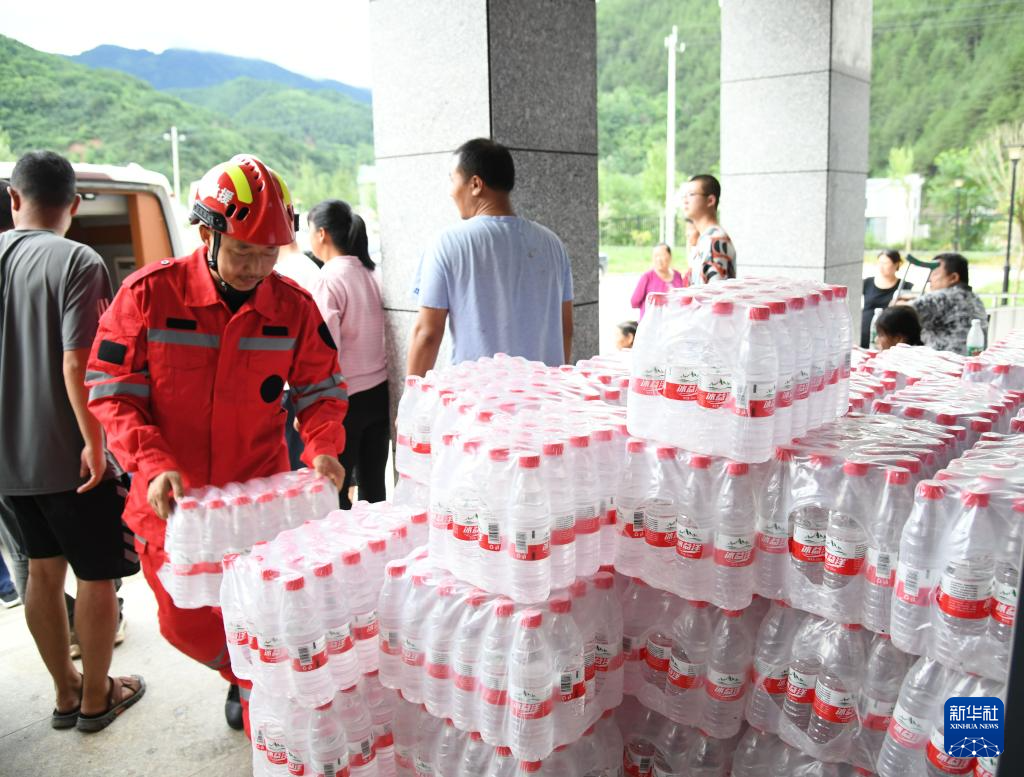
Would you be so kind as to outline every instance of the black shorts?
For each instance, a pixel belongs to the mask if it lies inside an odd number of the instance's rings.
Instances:
[[[134,549],[134,535],[122,521],[127,491],[120,479],[110,479],[81,495],[74,491],[40,495],[6,496],[24,539],[27,555],[31,560],[65,556],[78,579],[94,581],[126,577],[139,571],[138,557]]]

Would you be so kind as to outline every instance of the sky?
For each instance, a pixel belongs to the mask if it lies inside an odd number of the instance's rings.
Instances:
[[[0,32],[40,51],[69,55],[77,54],[105,43],[159,53],[169,48],[185,48],[265,60],[295,72],[318,79],[332,79],[360,87],[371,87],[369,52],[369,0],[309,0],[304,3],[270,2],[157,3],[150,0],[89,0],[36,0],[30,3],[16,3],[0,0],[3,7]]]

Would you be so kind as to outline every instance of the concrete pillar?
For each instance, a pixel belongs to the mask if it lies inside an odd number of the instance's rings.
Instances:
[[[511,148],[518,174],[512,202],[518,214],[544,224],[561,236],[572,261],[575,296],[574,358],[588,357],[598,351],[598,261],[596,79],[596,24],[594,0],[371,0],[374,128],[384,296],[388,320],[388,354],[394,399],[404,374],[409,334],[417,308],[410,292],[420,254],[433,235],[459,219],[448,193],[451,153],[472,137],[491,137]]]
[[[721,121],[722,221],[737,247],[740,274],[803,276],[848,285],[855,326],[859,329],[865,218],[865,184],[868,168],[868,141],[872,19],[872,0],[789,0],[783,3],[766,3],[761,0],[722,0]]]

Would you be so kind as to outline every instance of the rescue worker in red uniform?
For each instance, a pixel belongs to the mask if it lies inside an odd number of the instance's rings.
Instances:
[[[295,216],[288,188],[280,176],[253,156],[240,155],[208,172],[200,182],[191,217],[204,244],[190,256],[161,260],[129,276],[101,320],[88,365],[89,407],[105,428],[109,448],[133,478],[123,519],[135,532],[143,572],[156,597],[161,634],[181,652],[219,671],[231,683],[225,713],[232,728],[247,728],[249,683],[236,678],[231,670],[219,608],[178,609],[156,574],[169,559],[164,550],[165,521],[171,510],[171,499],[180,499],[186,489],[269,476],[290,468],[283,433],[282,392],[286,382],[291,386],[305,448],[303,461],[340,488],[345,474],[337,458],[344,447],[343,419],[348,405],[345,380],[338,372],[338,351],[309,292],[273,271],[279,248],[294,240]]]

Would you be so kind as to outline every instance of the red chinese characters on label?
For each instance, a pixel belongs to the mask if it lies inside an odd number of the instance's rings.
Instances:
[[[506,688],[507,678],[504,664],[485,667],[481,677],[481,698],[486,703],[497,706],[503,706],[507,703],[508,693]]]
[[[753,563],[754,547],[754,534],[733,534],[717,533],[715,537],[714,559],[715,565],[734,568],[748,566]]]
[[[1017,605],[1017,586],[1001,582],[996,582],[993,599],[990,605],[992,617],[1000,624],[1010,627],[1014,624]]]
[[[429,513],[431,529],[443,532],[450,531],[452,524],[452,517],[451,513],[445,510],[436,510],[432,509]]]
[[[675,365],[668,368],[662,394],[665,398],[675,401],[698,401],[698,371],[696,365]]]
[[[951,617],[970,620],[977,620],[989,617],[991,604],[991,581],[965,581],[952,574],[944,573],[941,577],[936,603],[941,611]]]
[[[959,775],[972,774],[977,759],[973,756],[957,756],[944,752],[944,741],[943,732],[938,729],[933,729],[932,735],[928,742],[926,753],[928,761],[932,766],[942,774]]]
[[[795,526],[790,543],[790,552],[794,559],[801,562],[824,563],[826,554],[825,547],[826,534],[822,531],[801,526]]]
[[[796,704],[813,704],[818,675],[805,673],[790,667],[787,678],[787,687],[786,692],[788,702]]]
[[[787,376],[778,387],[776,398],[776,407],[785,409],[792,406],[794,399],[795,385],[793,376]]]
[[[660,368],[654,367],[645,371],[641,377],[633,377],[630,383],[631,392],[644,396],[658,397],[664,391],[665,374]]]
[[[687,559],[698,560],[707,556],[706,548],[710,539],[710,531],[699,527],[677,524],[676,547],[677,555]]]
[[[844,576],[855,576],[859,574],[863,565],[867,548],[866,543],[842,539],[826,534],[825,549],[825,571]]]
[[[519,531],[514,532],[514,541],[509,547],[509,552],[512,558],[517,561],[539,561],[550,557],[550,532],[545,527],[531,530]]]
[[[343,624],[339,626],[328,630],[325,632],[327,651],[329,655],[339,655],[352,649],[354,645],[349,624]],[[382,645],[386,652],[393,655],[400,654],[400,647],[396,646],[398,652],[390,653],[390,647],[386,648]],[[396,641],[397,641],[397,632],[394,632]]]
[[[376,639],[379,634],[379,620],[376,610],[372,610],[366,613],[354,615],[352,623],[352,634],[356,640],[367,640]]]
[[[813,393],[819,392],[824,390],[825,380],[825,376],[824,371],[820,368],[814,368],[812,365],[812,371],[810,381],[810,392]]]
[[[774,666],[756,659],[752,671],[754,685],[761,687],[767,693],[771,695],[780,695],[786,693],[789,670],[787,666]]]
[[[671,652],[671,644],[661,644],[655,641],[653,634],[647,641],[645,653],[645,659],[648,666],[652,669],[659,672],[668,672]]]
[[[515,686],[509,688],[509,711],[513,717],[522,720],[537,720],[552,714],[552,701],[549,690],[529,689]]]
[[[575,517],[573,513],[563,513],[552,516],[552,530],[550,536],[550,543],[553,545],[567,545],[573,542],[575,538]]]
[[[238,646],[247,646],[249,642],[249,637],[246,626],[242,623],[235,623],[227,625],[226,634],[228,643]]]
[[[671,548],[676,546],[676,515],[656,515],[648,510],[645,515],[645,541],[647,545],[659,548]]]
[[[716,409],[722,407],[730,397],[732,392],[731,376],[724,370],[709,369],[700,373],[698,384],[698,402],[701,407],[709,409]]]
[[[259,651],[260,661],[264,663],[280,663],[288,660],[288,652],[283,644],[281,639],[277,637],[264,636],[259,643]]]
[[[598,640],[595,644],[595,654],[594,667],[596,672],[606,672],[615,671],[623,665],[624,661],[624,656],[617,643],[609,643]]]
[[[668,681],[677,688],[685,690],[699,687],[703,685],[706,672],[706,664],[702,662],[688,662],[673,654],[669,660]]]
[[[705,687],[708,696],[717,701],[736,701],[743,697],[746,687],[746,678],[739,674],[719,671],[713,668],[707,668]]]
[[[811,380],[809,371],[805,369],[799,369],[796,374],[795,378],[794,397],[795,402],[805,400],[809,397]]]
[[[597,505],[577,508],[575,515],[575,534],[592,534],[598,532],[600,527],[600,517],[601,512]]]
[[[894,709],[889,725],[888,734],[897,742],[904,747],[911,749],[920,749],[924,747],[927,739],[924,721],[911,714],[897,703]]]
[[[813,703],[814,712],[821,718],[831,723],[842,724],[850,723],[855,718],[855,695],[848,691],[834,688],[824,683],[817,683],[815,690],[815,697]]]
[[[751,382],[737,384],[735,391],[735,402],[733,406],[734,413],[741,417],[764,418],[774,415],[776,400],[776,382]]]
[[[425,668],[428,675],[433,678],[443,680],[448,679],[450,675],[450,656],[449,651],[432,647],[427,653],[425,659]]]
[[[451,527],[453,538],[460,541],[471,542],[478,542],[479,538],[479,530],[478,517],[475,512],[464,513],[460,512],[455,512],[452,516],[452,522]]]

